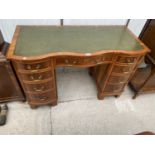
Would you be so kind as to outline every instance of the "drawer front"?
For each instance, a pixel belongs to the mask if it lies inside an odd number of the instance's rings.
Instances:
[[[104,90],[104,92],[106,92],[113,93],[122,91],[122,90],[124,86],[124,84],[115,85],[111,84],[107,84],[107,85]]]
[[[118,56],[116,60],[116,62],[126,64],[135,64],[133,63],[137,62],[138,56]]]
[[[134,65],[123,66],[115,65],[113,68],[112,73],[120,73],[124,74],[127,73],[127,74],[133,71],[133,69]]]
[[[48,79],[53,77],[53,73],[50,71],[46,71],[48,72],[36,73],[32,73],[28,74],[30,73],[26,74],[21,73],[21,78],[25,81],[37,82],[40,81]]]
[[[111,62],[112,60],[112,56],[113,58],[112,54],[108,54],[103,56],[89,57],[76,57],[72,56],[68,57],[70,56],[66,57],[68,56],[64,57],[60,57],[56,59],[56,63],[57,65],[70,66],[75,66],[86,65],[91,66],[104,63],[107,62]]]
[[[54,89],[54,80],[50,80],[49,82],[46,82],[42,84],[25,84],[26,91],[34,93],[47,91],[48,90]]]
[[[37,71],[38,70],[47,68],[51,66],[51,62],[50,59],[46,59],[43,61],[44,60],[40,61],[26,62],[22,61],[24,62],[16,62],[16,64],[20,70],[33,71]]]
[[[54,91],[50,91],[45,93],[32,94],[28,94],[29,98],[30,101],[36,103],[37,104],[41,104],[45,102],[49,102],[53,100],[56,100],[56,92]]]
[[[111,75],[111,77],[110,77],[108,82],[111,83],[115,84],[119,84],[126,83],[128,80],[129,76],[124,76],[126,75],[122,76],[117,76]]]

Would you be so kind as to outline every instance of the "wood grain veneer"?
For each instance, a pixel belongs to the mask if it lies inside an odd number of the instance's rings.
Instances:
[[[142,42],[125,27],[121,26],[67,26],[63,27],[45,26],[17,26],[15,34],[7,56],[12,62],[16,71],[16,72],[25,92],[28,100],[32,108],[36,107],[38,105],[43,105],[48,104],[55,105],[57,102],[57,92],[56,81],[55,68],[62,66],[64,67],[68,66],[77,67],[90,67],[90,75],[92,75],[96,82],[98,90],[98,98],[102,99],[106,96],[119,96],[123,92],[124,88],[128,83],[131,78],[134,74],[143,56],[150,51]],[[48,91],[42,90],[47,84],[47,80],[52,79],[52,83]],[[38,83],[40,86],[40,92],[36,92],[32,90],[30,84],[37,87]],[[49,68],[51,75],[47,77],[45,76]],[[27,79],[27,75],[35,76],[35,78]],[[44,79],[40,78],[40,74],[45,77]],[[32,93],[29,93],[30,89]]]

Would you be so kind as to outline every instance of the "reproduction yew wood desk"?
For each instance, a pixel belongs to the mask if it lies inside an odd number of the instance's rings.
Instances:
[[[48,104],[55,105],[57,104],[57,90],[55,70],[56,67],[68,66],[77,67],[86,67],[90,68],[90,73],[94,78],[96,82],[98,90],[98,98],[102,99],[106,96],[119,96],[135,72],[139,63],[143,57],[149,50],[146,46],[131,33],[126,27],[120,26],[67,26],[63,27],[59,26],[17,26],[7,57],[7,58],[11,60],[15,69],[16,73],[25,92],[28,102],[32,108],[42,105]]]

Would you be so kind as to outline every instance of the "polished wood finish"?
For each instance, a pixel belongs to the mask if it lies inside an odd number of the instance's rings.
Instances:
[[[92,74],[96,81],[98,90],[98,98],[100,99],[104,99],[105,96],[116,96],[116,97],[120,96],[123,91],[125,86],[126,86],[136,70],[139,63],[140,63],[143,56],[141,55],[130,56],[128,55],[122,55],[122,57],[116,55],[113,59],[113,62],[107,65],[106,68],[101,65],[102,66],[97,66],[91,69]],[[133,62],[124,63],[127,59],[133,60],[131,61]]]
[[[57,94],[55,82],[54,62],[52,59],[47,58],[40,61],[24,61],[23,63],[18,61],[14,61],[13,64],[16,70],[16,72],[22,85],[28,101],[32,108],[34,108],[39,105],[43,105],[47,104],[56,105],[57,101]]]
[[[154,40],[155,32],[155,20],[148,20],[140,36],[141,40],[151,49],[151,52],[147,54],[146,58],[145,56],[145,61],[147,64],[148,65],[144,68],[139,68],[136,72],[130,83],[130,85],[132,89],[135,93],[133,97],[134,100],[139,94],[150,93],[151,93],[155,92],[155,38]]]
[[[102,99],[106,96],[114,96],[118,97],[122,92],[124,88],[135,72],[142,58],[149,50],[146,46],[129,31],[126,27],[118,26],[102,27],[104,26],[95,27],[91,26],[77,27],[55,27],[23,26],[18,26],[14,35],[14,37],[7,56],[12,62],[18,77],[23,88],[31,108],[35,108],[36,106],[43,105],[47,104],[56,105],[57,101],[57,94],[55,68],[58,67],[64,67],[68,66],[77,67],[90,67],[90,74],[95,80],[97,85],[98,91],[98,98]],[[42,36],[43,34],[43,38],[38,38]],[[41,47],[39,49],[36,45]],[[55,38],[52,37],[54,34]],[[43,39],[47,39],[47,41]],[[36,42],[33,44],[32,42]],[[41,46],[42,44],[44,48]]]
[[[23,101],[25,100],[24,96],[17,79],[12,67],[10,61],[6,60],[6,56],[5,55],[7,50],[9,46],[9,44],[5,42],[4,43],[3,36],[2,38],[0,33],[0,44],[1,42],[0,51],[0,103],[8,102],[13,101]]]

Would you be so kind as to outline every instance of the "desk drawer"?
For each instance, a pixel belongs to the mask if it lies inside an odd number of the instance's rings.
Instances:
[[[123,55],[125,56],[121,55],[123,56],[118,56],[116,60],[117,63],[130,64],[135,64],[133,63],[137,62],[138,56],[127,56]]]
[[[113,58],[112,54],[104,54],[106,55],[101,56],[103,55],[99,56],[95,56],[91,57],[92,56],[84,57],[68,56],[56,58],[56,64],[62,66],[60,65],[65,66],[81,66],[79,65],[91,66],[105,63],[106,62],[111,62],[112,60],[112,56]]]
[[[29,98],[30,101],[36,103],[36,104],[40,104],[45,102],[49,102],[56,99],[56,92],[54,91],[50,91],[45,93],[32,94],[28,94]]]
[[[50,59],[45,59],[40,61],[35,61],[23,62],[25,61],[21,62],[16,62],[16,64],[19,70],[33,71],[31,72],[35,71],[39,71],[38,70],[47,68],[51,66],[51,62]]]
[[[124,84],[115,85],[111,84],[107,84],[104,90],[104,92],[106,92],[113,93],[122,91],[122,90],[124,86]]]
[[[53,78],[53,72],[51,71],[45,71],[47,72],[37,73],[30,73],[24,74],[26,73],[20,73],[21,77],[23,81],[27,81],[36,82],[44,80],[51,78]]]
[[[108,82],[114,84],[119,84],[126,83],[128,81],[129,77],[128,75],[120,76],[111,75],[111,77],[110,77]]]
[[[56,88],[54,86],[54,80],[53,79],[49,81],[44,83],[34,84],[25,84],[25,88],[27,92],[37,93],[38,92],[42,92]]]
[[[113,68],[112,72],[114,73],[118,73],[127,74],[133,71],[133,69],[134,65],[129,65],[125,66],[115,65]]]

